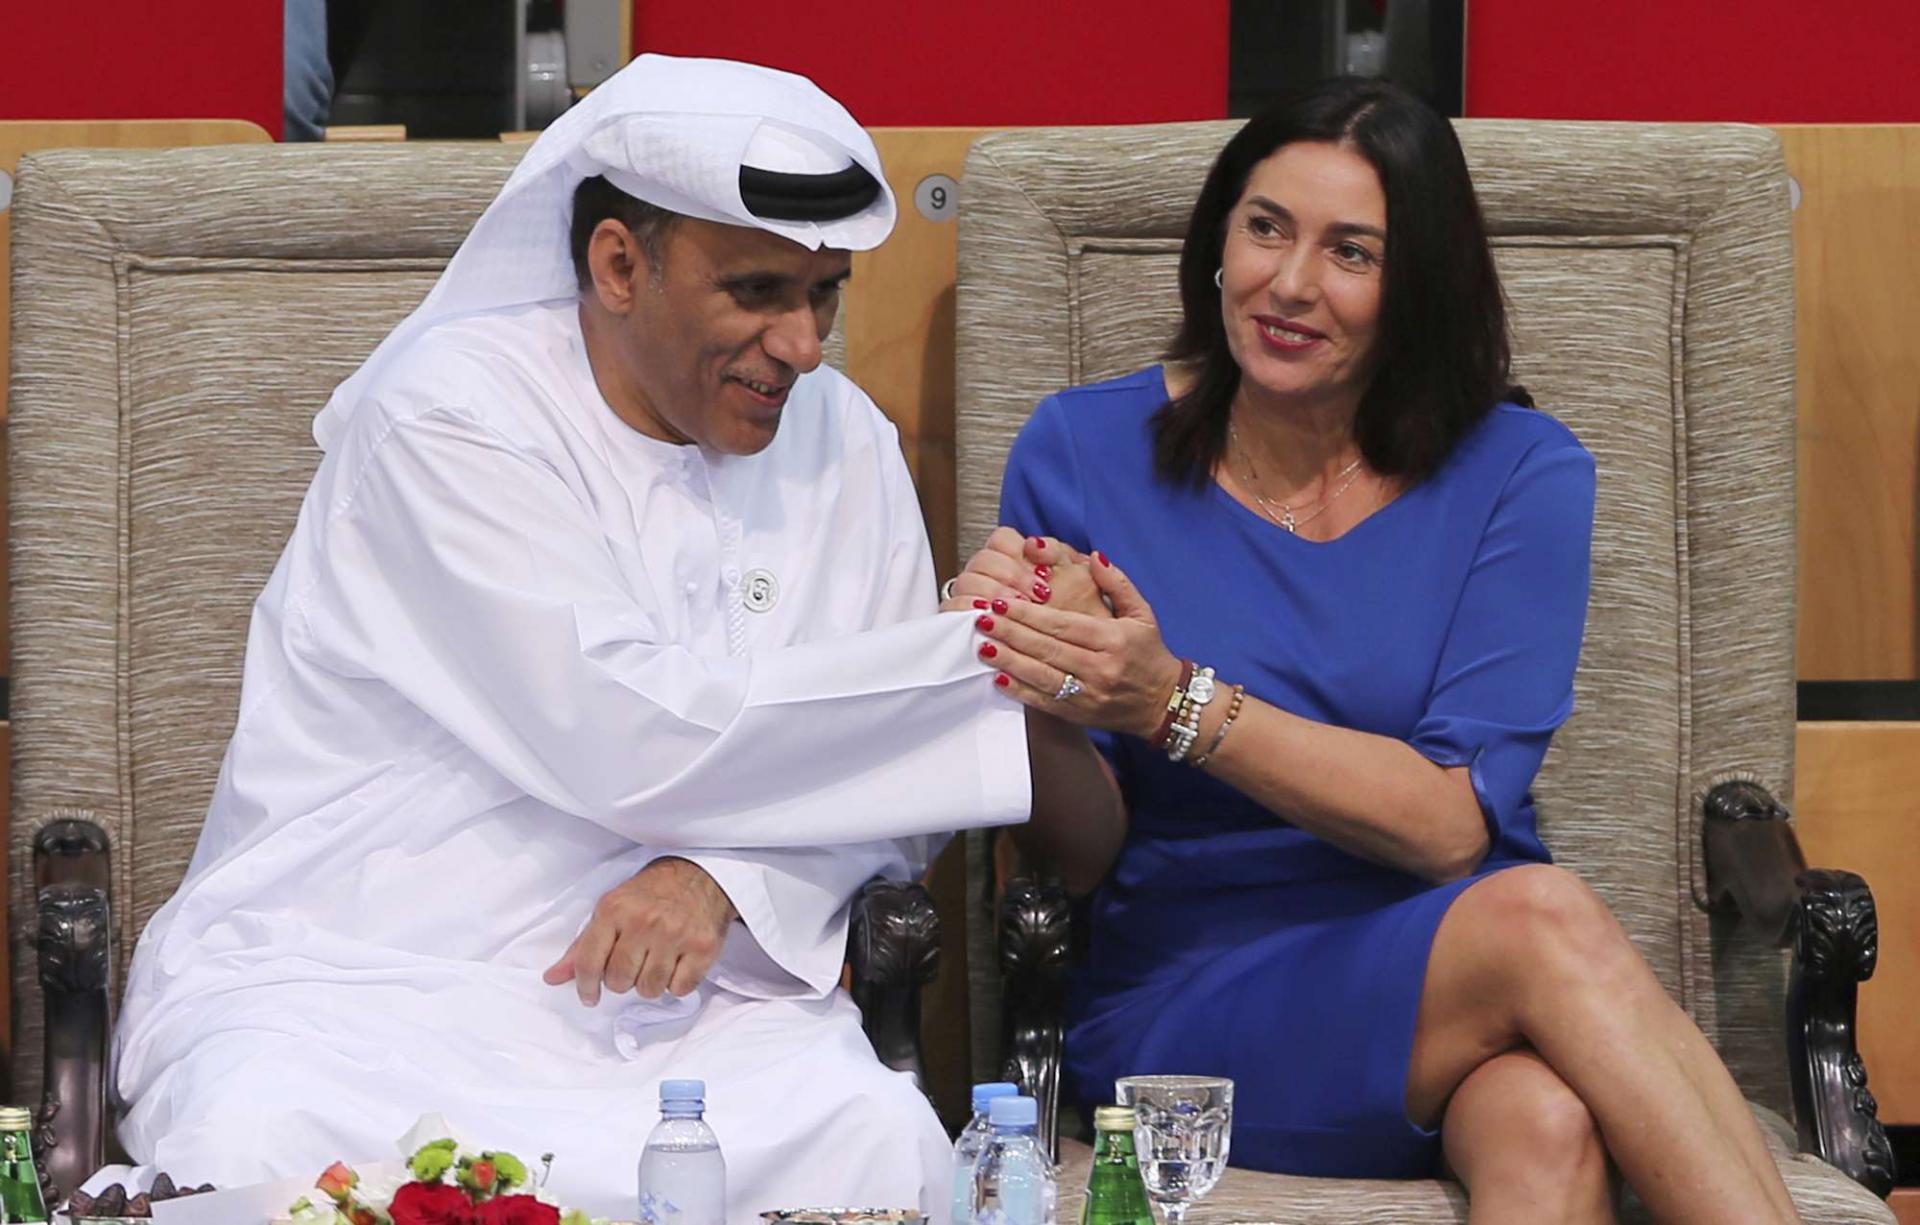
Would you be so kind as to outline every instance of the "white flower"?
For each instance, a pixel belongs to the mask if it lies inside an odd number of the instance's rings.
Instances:
[[[399,1188],[412,1180],[412,1176],[404,1167],[396,1168],[375,1167],[361,1173],[361,1181],[355,1188],[355,1196],[370,1206],[384,1209],[390,1205]]]

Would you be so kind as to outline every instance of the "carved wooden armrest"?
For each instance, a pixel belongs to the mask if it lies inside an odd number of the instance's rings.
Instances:
[[[37,1115],[35,1138],[50,1204],[61,1202],[106,1161],[109,1118],[107,1098],[111,909],[108,881],[108,845],[104,831],[90,820],[68,819],[50,822],[35,836],[33,856],[38,909],[37,942],[39,980],[44,996],[44,1095]]]
[[[941,925],[930,895],[922,885],[876,879],[867,883],[853,904],[849,941],[851,993],[862,1015],[863,1028],[881,1061],[890,1068],[912,1074],[924,1093],[927,1086],[920,1030],[920,990],[937,976],[939,965]]]
[[[1737,911],[1746,925],[1771,945],[1793,949],[1786,1008],[1786,1021],[1794,1111],[1801,1148],[1829,1162],[1884,1199],[1890,1192],[1895,1178],[1891,1151],[1856,1043],[1857,985],[1872,976],[1877,958],[1877,919],[1872,894],[1862,877],[1847,871],[1808,869],[1785,807],[1757,782],[1737,780],[1715,786],[1705,799],[1705,845],[1709,899],[1717,911]]]
[[[1071,946],[1071,906],[1065,890],[1058,882],[1016,878],[1008,881],[999,908],[999,956],[1004,985],[1001,1046],[1004,1078],[1038,1101],[1039,1139],[1048,1153],[1058,1160],[1058,1122],[1067,981]]]

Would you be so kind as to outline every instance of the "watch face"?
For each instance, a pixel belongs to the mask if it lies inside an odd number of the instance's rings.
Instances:
[[[1215,683],[1214,678],[1202,674],[1195,676],[1188,689],[1189,696],[1195,703],[1204,705],[1213,699],[1215,692]]]

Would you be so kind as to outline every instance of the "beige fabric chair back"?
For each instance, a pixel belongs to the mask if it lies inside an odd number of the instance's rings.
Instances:
[[[1794,480],[1793,313],[1787,180],[1776,136],[1751,127],[1473,121],[1458,123],[1512,306],[1519,380],[1597,456],[1599,481],[1591,605],[1574,715],[1559,735],[1536,788],[1545,840],[1558,858],[1601,890],[1667,987],[1720,1047],[1750,1097],[1783,1112],[1789,1108],[1780,1014],[1785,964],[1746,940],[1729,946],[1705,911],[1698,801],[1713,781],[1741,771],[1790,796],[1793,707]],[[962,193],[958,301],[960,539],[964,556],[994,527],[1001,473],[1010,442],[1040,398],[1064,386],[1108,378],[1155,362],[1177,323],[1176,259],[1192,203],[1212,159],[1238,125],[1208,123],[1146,127],[1031,130],[987,136],[971,150]],[[990,1015],[975,1015],[976,1040],[998,1032]]]
[[[10,843],[17,1100],[37,1101],[40,1009],[32,945],[30,851],[34,830],[64,810],[85,810],[107,830],[112,846],[115,994],[136,936],[177,885],[192,852],[234,718],[250,607],[279,555],[318,457],[309,422],[330,391],[417,302],[525,149],[477,145],[39,153],[23,159],[14,209],[12,460],[14,803]]]

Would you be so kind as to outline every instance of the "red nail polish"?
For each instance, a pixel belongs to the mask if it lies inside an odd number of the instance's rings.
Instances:
[[[1045,582],[1035,582],[1033,589],[1033,595],[1036,602],[1045,603],[1050,599],[1051,589]]]
[[[995,675],[994,683],[997,687],[1005,689],[1010,686],[1011,682],[1010,677],[1004,673]]]
[[[1043,538],[1036,536],[1029,539],[1031,544],[1037,549],[1042,549],[1046,546]]]
[[[976,620],[976,628],[984,632],[991,631],[994,627],[995,623],[992,617],[985,615],[981,615]]]
[[[997,648],[994,644],[989,642],[981,645],[978,652],[981,658],[987,659],[991,659],[998,655]]]
[[[973,599],[972,606],[977,610],[986,610],[989,606],[988,600],[983,599]]]
[[[1037,577],[1043,580],[1049,579],[1051,575],[1051,571],[1050,566],[1043,564],[1035,566],[1035,572]]]
[[[1103,566],[1110,567],[1112,563],[1103,552],[1096,551],[1095,555]]]
[[[1005,615],[1008,611],[1009,606],[1006,600],[997,598],[992,601],[991,605],[992,611],[998,614]]]

